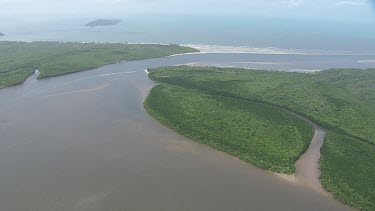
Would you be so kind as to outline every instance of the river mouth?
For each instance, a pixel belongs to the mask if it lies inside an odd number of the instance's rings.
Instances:
[[[279,176],[283,179],[291,183],[305,187],[316,191],[328,197],[333,198],[332,194],[325,191],[320,181],[320,176],[321,174],[319,162],[321,156],[320,151],[324,143],[324,139],[326,135],[327,131],[315,123],[305,117],[299,115],[293,112],[288,112],[302,119],[307,122],[314,127],[315,132],[311,142],[308,149],[297,161],[295,165],[296,170],[293,175],[289,175],[274,173]]]
[[[143,101],[154,84],[147,76],[144,70],[149,68],[190,63],[203,64],[239,60],[237,55],[188,55],[166,58],[127,62],[98,68],[94,70],[53,78],[28,82],[22,86],[0,90],[0,130],[2,137],[0,143],[0,210],[79,210],[234,210],[343,210],[348,209],[335,201],[309,188],[290,185],[274,175],[257,169],[235,158],[180,136],[151,118],[143,108]]]

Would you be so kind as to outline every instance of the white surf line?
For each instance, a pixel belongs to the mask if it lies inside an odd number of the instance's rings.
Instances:
[[[37,92],[32,95],[25,95],[21,98],[26,98],[40,95],[43,93],[47,92],[51,92],[60,88],[65,87],[76,82],[77,82],[94,78],[111,76],[114,75],[131,74],[138,72],[139,71],[130,71],[128,72],[118,72],[108,73],[92,76],[83,78],[75,79],[65,83],[61,84],[49,89],[45,90],[44,90],[40,88],[33,91],[36,91]]]
[[[275,62],[231,62],[234,64],[253,64],[268,65],[278,65],[282,64],[284,65],[289,63]]]
[[[199,51],[201,52],[186,53],[174,54],[167,56],[165,56],[165,58],[169,58],[178,56],[189,55],[202,54],[206,54],[209,52],[203,52]],[[198,48],[197,50],[199,50]]]
[[[360,61],[356,61],[359,63],[375,63],[375,60],[358,60]]]
[[[107,73],[93,76],[87,77],[76,79],[60,85],[60,86],[54,88],[51,90],[56,89],[57,89],[68,85],[73,83],[81,81],[90,79],[95,78],[110,76],[115,75],[130,74],[138,72],[139,71],[132,71],[128,72],[119,72]]]
[[[189,63],[180,64],[177,66],[191,66],[199,64],[199,62],[193,62]]]
[[[78,81],[86,80],[88,79],[102,77],[114,75],[129,74],[135,73],[139,71],[131,71],[129,72],[119,72],[107,73],[94,76],[87,77],[79,79],[74,80],[69,83],[72,83]]]
[[[201,54],[204,53],[243,53],[262,54],[285,55],[292,55],[290,54],[297,55],[362,55],[351,51],[337,51],[333,50],[313,49],[286,49],[270,47],[258,48],[260,47],[242,46],[231,46],[215,45],[193,44],[183,44],[182,46],[190,47],[199,50]]]
[[[149,74],[148,69],[143,70],[147,73],[145,74]]]
[[[128,72],[120,72],[116,73],[116,72],[111,73],[107,73],[94,76],[87,77],[79,79],[74,80],[67,83],[61,85],[61,86],[54,88],[55,89],[56,89],[67,86],[68,85],[76,82],[90,79],[95,78],[110,76],[115,75],[130,74],[138,72],[139,71],[132,71]],[[52,95],[48,95],[46,96],[50,96]]]
[[[216,64],[218,63],[210,64],[205,64],[201,62],[192,62],[194,63],[178,64],[172,66],[186,66],[205,67],[210,67],[229,68],[240,68],[248,70],[253,70],[264,69],[270,71],[290,72],[297,72],[309,74],[313,74],[317,72],[324,71],[320,69],[290,69],[286,68],[282,69],[273,69],[261,67],[246,67],[235,65],[236,64],[252,64],[247,62],[242,63],[238,62],[231,62],[232,65]]]
[[[93,92],[97,91],[102,90],[110,86],[110,84],[104,84],[102,85],[97,87],[86,89],[76,90],[78,91],[65,92],[54,94],[43,96],[47,98],[51,97],[55,97],[65,95],[75,94],[80,93]]]

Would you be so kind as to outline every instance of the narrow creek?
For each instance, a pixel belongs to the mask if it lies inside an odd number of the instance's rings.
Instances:
[[[310,188],[332,198],[332,194],[325,191],[321,184],[320,177],[321,174],[319,162],[320,158],[320,150],[324,143],[324,139],[326,134],[326,130],[321,127],[317,124],[309,119],[296,113],[282,108],[276,107],[289,113],[305,121],[314,127],[315,132],[310,144],[308,148],[304,154],[298,159],[295,165],[296,169],[295,174],[291,175],[279,174],[275,174],[288,181],[305,187]]]

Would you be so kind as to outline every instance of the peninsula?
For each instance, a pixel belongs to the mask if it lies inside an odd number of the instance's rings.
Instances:
[[[2,41],[0,44],[0,88],[2,88],[23,83],[25,79],[34,73],[37,68],[40,72],[39,78],[46,78],[90,69],[104,65],[125,61],[153,58],[158,58],[177,54],[198,52],[194,49],[173,44],[166,45],[148,44],[105,43],[87,43],[65,42],[14,42]]]
[[[323,188],[344,203],[362,210],[375,210],[374,198],[375,178],[373,174],[375,170],[375,136],[374,132],[375,118],[375,69],[356,70],[352,69],[335,69],[323,71],[313,74],[241,69],[237,68],[202,67],[178,66],[153,69],[148,69],[150,79],[158,83],[151,91],[144,104],[149,114],[167,126],[187,137],[237,157],[259,168],[269,171],[290,174],[295,172],[295,163],[306,150],[313,134],[312,126],[297,118],[295,114],[304,116],[323,127],[321,134],[324,138],[324,144],[321,151],[320,167],[321,173],[320,178]]]

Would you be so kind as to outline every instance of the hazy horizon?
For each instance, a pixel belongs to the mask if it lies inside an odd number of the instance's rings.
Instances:
[[[122,18],[142,16],[194,15],[204,15],[208,16],[227,15],[258,17],[263,17],[267,18],[274,17],[301,20],[306,20],[310,19],[315,20],[338,21],[365,23],[375,23],[375,0],[271,0],[267,1],[257,0],[225,0],[221,1],[207,0],[176,1],[170,0],[83,0],[78,2],[73,0],[66,0],[62,1],[54,0],[0,0],[0,23],[13,20],[22,19],[27,17],[27,21],[51,19],[55,20],[62,19],[102,17],[117,17]]]
[[[0,40],[12,40],[33,41],[37,40],[56,41],[80,41],[169,43],[192,44],[205,44],[263,47],[314,49],[349,51],[360,53],[373,54],[375,47],[375,0],[271,0],[267,1],[255,0],[216,1],[210,0],[175,1],[169,0],[89,0],[76,2],[72,0],[59,1],[55,0],[0,0],[0,31],[7,35]],[[118,19],[123,19],[123,23],[117,26],[97,28],[91,28],[83,26],[88,22],[97,18]]]

